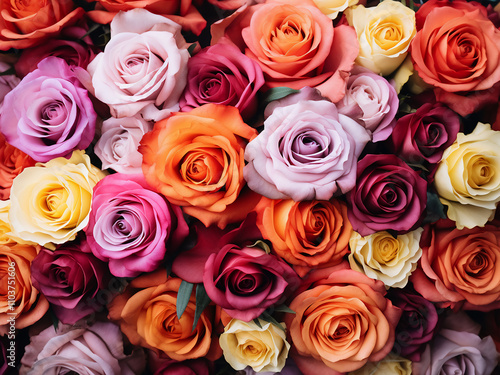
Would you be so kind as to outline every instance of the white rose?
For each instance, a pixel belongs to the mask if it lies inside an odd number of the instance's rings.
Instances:
[[[358,370],[349,373],[349,375],[412,375],[412,363],[410,360],[397,356],[393,354],[390,354],[382,360],[377,362],[369,362]]]
[[[336,19],[339,13],[344,11],[350,6],[352,6],[358,3],[358,0],[314,0],[314,2],[321,12],[333,20]]]

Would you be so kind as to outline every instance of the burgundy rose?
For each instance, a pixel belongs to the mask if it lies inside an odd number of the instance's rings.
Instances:
[[[88,302],[96,297],[99,291],[107,286],[109,279],[109,272],[105,263],[88,253],[83,252],[88,245],[84,239],[80,242],[71,242],[60,246],[54,251],[42,249],[32,262],[31,272],[33,285],[43,294],[52,305],[53,309],[57,316],[63,323],[72,324],[96,310],[100,305]]]
[[[397,155],[411,163],[417,163],[425,161],[429,163],[434,164],[439,162],[445,149],[449,147],[456,139],[457,134],[460,129],[460,120],[457,114],[441,104],[434,104],[426,103],[415,112],[402,117],[397,122],[391,136],[392,147]]]
[[[243,54],[234,45],[216,44],[200,51],[188,61],[188,83],[180,99],[180,105],[181,111],[188,111],[193,108],[210,103],[227,105],[238,108],[243,119],[247,119],[254,115],[257,107],[257,93],[264,83],[263,73],[259,65],[254,61]]]
[[[369,154],[357,163],[356,187],[347,194],[348,208],[348,217],[355,231],[364,236],[383,230],[391,230],[401,234],[413,230],[420,224],[427,201],[427,182],[416,172],[395,155],[387,155],[381,154],[377,155]]]

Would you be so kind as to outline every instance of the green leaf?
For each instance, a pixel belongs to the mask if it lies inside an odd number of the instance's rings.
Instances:
[[[197,284],[196,291],[196,304],[195,313],[192,330],[193,332],[195,328],[202,313],[209,304],[211,301],[207,294],[203,284],[201,283]]]
[[[282,330],[285,331],[285,329],[276,319],[266,312],[263,312],[261,316],[262,319],[276,326]]]
[[[49,314],[52,321],[53,326],[55,331],[57,331],[58,330],[59,320],[55,314],[52,309],[49,309]]]
[[[254,318],[256,319],[253,319],[253,321],[258,327],[262,329],[262,326],[258,318]]]
[[[258,247],[263,250],[268,254],[272,253],[271,252],[271,250],[269,246],[265,241],[261,240],[257,240],[254,244],[247,246],[251,248],[254,247]]]
[[[178,319],[180,319],[187,306],[191,296],[192,291],[194,284],[192,283],[187,282],[183,280],[180,286],[178,291],[176,307],[177,315]]]
[[[102,26],[103,25],[97,24],[93,24],[89,29],[80,39],[82,39],[88,36],[93,32],[97,30],[98,28]]]
[[[423,224],[431,223],[435,222],[440,219],[445,219],[447,216],[445,212],[445,208],[439,199],[439,196],[435,192],[429,191],[427,193],[427,202],[426,211],[424,219]]]
[[[297,313],[288,307],[289,306],[284,305],[281,305],[274,307],[274,311],[279,312],[294,314],[296,314]]]
[[[197,43],[195,43],[191,44],[188,48],[188,51],[191,57],[192,55],[193,57],[194,50],[196,49],[197,45]]]
[[[292,89],[288,87],[275,87],[268,90],[265,94],[264,101],[265,105],[273,101],[281,99],[289,95],[300,92],[299,90]]]

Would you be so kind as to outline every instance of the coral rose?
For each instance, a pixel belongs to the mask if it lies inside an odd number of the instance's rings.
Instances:
[[[6,51],[12,48],[21,49],[40,44],[45,39],[51,36],[59,34],[62,28],[70,25],[82,18],[85,12],[82,8],[74,9],[74,2],[71,0],[51,0],[47,1],[2,1],[0,4],[0,27],[2,31],[0,35],[0,50]]]
[[[146,134],[142,140],[139,150],[143,155],[143,171],[149,184],[166,197],[172,203],[184,207],[184,212],[199,219],[207,226],[216,223],[223,229],[228,223],[241,221],[261,197],[246,188],[243,177],[244,149],[248,141],[256,136],[257,132],[243,122],[238,110],[233,107],[212,104],[208,104],[183,113],[177,113],[167,119],[157,122],[152,132]]]
[[[291,352],[291,356],[305,375],[330,374],[353,371],[362,367],[366,362],[381,360],[389,353],[394,343],[395,335],[395,328],[400,316],[400,311],[385,298],[385,289],[382,282],[373,280],[358,272],[338,267],[332,270],[329,277],[314,284],[312,288],[297,295],[289,306],[296,314],[286,314],[285,322],[290,331],[290,335],[294,346]]]
[[[336,102],[343,97],[347,80],[354,61],[358,53],[355,31],[347,25],[341,25],[334,28],[331,20],[319,10],[312,0],[271,0],[264,3],[242,8],[233,15],[217,23],[212,26],[212,45],[225,35],[227,42],[234,44],[249,57],[257,61],[263,70],[267,87],[285,86],[297,89],[307,86],[318,88],[323,95]]]
[[[488,224],[481,228],[477,227],[470,229],[457,229],[452,221],[442,220],[426,228],[422,236],[421,243],[423,252],[419,266],[412,275],[410,279],[418,292],[430,301],[439,303],[441,307],[456,306],[462,306],[467,309],[487,311],[500,307],[500,269],[498,265],[500,258],[500,230],[498,222]]]

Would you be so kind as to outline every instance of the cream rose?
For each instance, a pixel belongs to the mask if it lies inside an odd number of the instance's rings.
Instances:
[[[272,324],[259,319],[260,327],[253,321],[246,322],[234,319],[229,322],[219,340],[226,361],[236,370],[242,370],[249,366],[256,372],[279,372],[284,367],[290,346],[286,339],[284,330]]]
[[[353,232],[350,239],[349,244],[351,251],[348,258],[351,268],[365,274],[372,279],[381,280],[388,287],[394,287],[401,288],[405,287],[412,272],[416,269],[418,261],[422,254],[422,250],[419,245],[421,234],[423,230],[421,227],[411,232],[404,234],[400,234],[396,238],[386,231],[382,231],[363,237],[358,232]]]
[[[362,5],[347,9],[345,13],[349,24],[355,28],[360,46],[360,51],[355,63],[370,69],[377,74],[388,75],[395,71],[403,62],[407,56],[411,41],[416,36],[415,12],[398,1],[386,0],[373,7],[366,8]]]
[[[15,236],[12,232],[9,217],[10,204],[10,200],[6,200],[4,201],[0,201],[0,245],[13,245],[17,243],[27,245],[37,245],[30,241],[25,241],[20,238]]]
[[[434,182],[441,203],[447,206],[447,214],[448,218],[455,221],[458,229],[471,228],[478,226],[484,226],[486,222],[493,219],[497,205],[500,200],[500,132],[492,130],[489,124],[478,123],[473,132],[467,135],[459,133],[455,142],[445,150],[436,172]]]
[[[370,362],[358,370],[349,373],[349,375],[412,375],[412,362],[409,360],[393,354],[390,354],[382,360],[377,362]]]
[[[358,0],[313,0],[316,5],[321,11],[324,14],[333,20],[336,19],[339,13],[347,9],[348,7],[356,5],[358,2]]]
[[[9,216],[10,224],[14,235],[26,241],[31,241],[46,247],[54,247],[50,244],[60,244],[74,239],[78,231],[82,230],[88,224],[93,188],[99,180],[104,177],[104,173],[92,165],[88,156],[82,151],[74,151],[70,159],[62,158],[56,158],[46,163],[39,163],[34,167],[27,168],[13,180]]]

